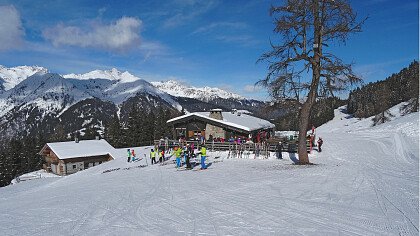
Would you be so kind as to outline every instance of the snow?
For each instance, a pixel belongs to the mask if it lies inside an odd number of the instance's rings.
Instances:
[[[391,122],[373,127],[370,119],[356,119],[344,114],[343,107],[336,111],[336,118],[315,130],[324,139],[323,152],[312,151],[309,159],[316,165],[302,166],[292,164],[297,158],[294,154],[283,153],[284,159],[254,159],[254,154],[240,158],[227,158],[227,152],[208,152],[211,165],[205,171],[176,171],[174,164],[146,166],[145,158],[138,162],[126,163],[125,149],[120,150],[119,158],[63,178],[45,178],[26,181],[0,189],[0,235],[45,235],[49,234],[70,235],[418,235],[419,215],[419,113],[394,118]],[[150,147],[137,147],[136,152],[138,157],[148,156]]]
[[[28,77],[31,76],[36,73],[41,73],[43,74],[48,72],[49,71],[45,68],[37,66],[21,66],[8,68],[0,65],[0,89],[2,84],[3,85],[5,91],[9,90],[13,88]]]
[[[47,144],[56,155],[60,159],[66,159],[80,157],[84,157],[104,155],[111,154],[113,153],[114,149],[107,141],[102,139],[103,140],[81,140],[77,143],[74,141],[63,142],[47,143]]]
[[[16,107],[23,109],[29,107],[37,107],[44,111],[44,116],[49,113],[62,114],[70,107],[80,101],[90,98],[98,98],[105,101],[110,101],[117,105],[121,104],[128,99],[135,96],[139,93],[149,94],[164,100],[173,107],[180,111],[182,110],[181,105],[173,100],[171,96],[159,90],[149,83],[126,72],[120,72],[115,69],[108,71],[101,71],[97,70],[81,75],[73,75],[75,78],[70,78],[70,74],[64,78],[57,74],[40,72],[26,78],[9,90],[0,93],[0,118]],[[8,68],[0,67],[0,77],[2,71],[14,69]]]
[[[214,119],[209,117],[210,112],[194,112],[171,119],[166,122],[169,123],[181,119],[191,116],[196,116],[204,118],[212,121],[241,129],[247,131],[251,131],[260,129],[273,128],[275,127],[275,125],[265,120],[245,114],[237,115],[237,113],[233,114],[230,112],[222,112],[223,120]],[[212,110],[217,110],[216,108]]]
[[[100,79],[117,80],[123,82],[133,82],[140,79],[126,71],[125,72],[121,72],[117,69],[115,68],[110,69],[112,70],[96,70],[83,74],[76,74],[72,73],[72,74],[63,75],[64,78],[71,78],[83,80],[95,79],[99,78]]]
[[[158,82],[150,82],[155,86],[161,90],[173,96],[178,97],[183,97],[192,98],[204,101],[208,101],[212,99],[219,98],[230,99],[228,98],[239,99],[245,99],[245,98],[237,94],[232,93],[218,88],[207,87],[207,86],[201,88],[192,86],[188,86],[174,80],[170,80],[163,82],[164,81]]]
[[[57,178],[62,177],[51,173],[49,173],[45,170],[37,170],[39,171],[35,171],[28,173],[24,174],[12,180],[11,184],[16,184],[22,181],[26,181],[31,180],[45,178]]]
[[[113,102],[118,105],[122,103],[131,97],[133,97],[138,93],[143,92],[158,97],[160,97],[170,104],[180,112],[182,109],[181,105],[175,101],[166,93],[156,88],[150,83],[127,72],[121,72],[114,68],[106,71],[100,70],[96,70],[83,74],[73,74],[63,75],[63,77],[73,82],[80,90],[86,90],[95,97],[105,100]]]

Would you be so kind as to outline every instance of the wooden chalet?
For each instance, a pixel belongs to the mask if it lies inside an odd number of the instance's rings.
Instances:
[[[83,140],[79,141],[60,142],[52,143],[46,143],[39,153],[47,163],[43,166],[47,171],[52,172],[58,175],[68,175],[77,172],[113,159],[112,155],[114,148],[105,140]]]
[[[177,139],[181,136],[185,137],[187,140],[198,139],[202,136],[207,140],[211,137],[215,139],[220,138],[227,139],[231,137],[256,137],[260,133],[274,133],[275,125],[266,120],[261,119],[241,111],[233,110],[230,112],[224,112],[220,109],[214,109],[207,112],[197,112],[191,113],[168,120],[167,124],[171,126],[173,132],[172,136]]]

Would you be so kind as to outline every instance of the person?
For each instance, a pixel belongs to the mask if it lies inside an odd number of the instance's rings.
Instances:
[[[155,161],[156,155],[156,151],[155,153],[154,149],[151,149],[150,156],[152,165],[155,164],[156,164],[156,159]]]
[[[282,159],[282,151],[283,147],[282,142],[279,142],[276,147],[277,157],[278,159]]]
[[[206,147],[204,146],[203,145],[200,152],[201,158],[201,170],[202,170],[207,168],[205,164],[206,154]]]
[[[130,162],[131,158],[131,154],[130,149],[127,149],[128,159],[127,157],[127,162]]]
[[[162,163],[163,163],[163,149],[162,151],[158,151],[159,158],[159,162]]]
[[[132,149],[131,151],[132,159],[133,163],[136,159],[135,157],[136,157],[134,149]]]
[[[229,143],[233,144],[234,140],[233,136],[230,136],[229,140],[228,138]]]
[[[318,151],[321,152],[322,151],[321,147],[323,143],[323,141],[321,137],[320,136],[317,142],[318,144]]]
[[[163,150],[161,150],[160,155],[160,161],[162,164],[165,160],[165,151]]]
[[[181,157],[182,151],[181,147],[177,146],[176,151],[175,149],[176,163],[176,168],[182,167],[181,166]]]
[[[190,162],[190,159],[192,156],[193,151],[194,153],[193,149],[194,151],[193,147],[193,143],[192,145],[188,147],[186,152],[185,153],[185,157],[186,169],[192,169]]]

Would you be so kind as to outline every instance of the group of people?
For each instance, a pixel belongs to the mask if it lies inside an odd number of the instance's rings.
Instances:
[[[127,162],[133,162],[139,160],[139,158],[136,158],[136,155],[134,149],[127,149],[128,159],[127,157]]]
[[[150,154],[151,162],[152,166],[153,164],[157,164],[156,159],[157,155],[159,158],[159,162],[162,163],[165,161],[165,152],[164,150],[152,149],[151,150]]]
[[[174,148],[174,152],[176,159],[176,168],[180,168],[182,165],[182,159],[183,159],[186,166],[186,169],[192,169],[192,167],[190,161],[191,158],[195,158],[197,155],[201,155],[201,168],[202,170],[207,168],[206,163],[205,165],[206,153],[207,151],[205,146],[203,145],[199,151],[199,152],[195,153],[194,143],[190,143],[192,144],[187,144],[183,147],[179,146],[179,145]]]
[[[186,164],[186,169],[192,169],[192,167],[190,161],[191,158],[195,158],[197,155],[201,155],[201,169],[205,169],[207,168],[205,162],[206,157],[206,153],[207,151],[205,146],[202,146],[199,151],[200,152],[195,153],[194,150],[195,150],[194,143],[190,143],[192,144],[187,144],[183,146],[179,145],[175,146],[171,155],[175,155],[176,159],[176,168],[180,168],[182,166],[182,162]],[[157,149],[159,148],[153,148],[155,149],[151,149],[150,154],[151,164],[157,164],[157,160],[156,162],[157,157],[159,157],[159,162],[162,163],[165,161],[165,151],[164,149],[160,150]]]

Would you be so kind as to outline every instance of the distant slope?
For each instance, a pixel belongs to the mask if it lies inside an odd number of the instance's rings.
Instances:
[[[348,111],[357,117],[364,118],[380,113],[402,102],[411,101],[411,105],[407,111],[407,113],[415,111],[418,111],[419,99],[419,61],[414,61],[407,67],[396,74],[394,74],[384,80],[373,83],[370,83],[350,92],[348,103]]]
[[[36,66],[21,66],[8,68],[0,65],[0,92],[9,90],[13,88],[28,77],[38,72],[47,73],[48,71],[47,69],[42,67]]]
[[[241,100],[245,99],[245,98],[237,94],[232,93],[218,88],[210,87],[204,87],[200,88],[186,85],[174,80],[170,80],[163,82],[150,82],[155,86],[161,90],[173,96],[178,97],[183,97],[196,99],[207,102],[214,99],[218,98],[227,99],[234,99]]]

